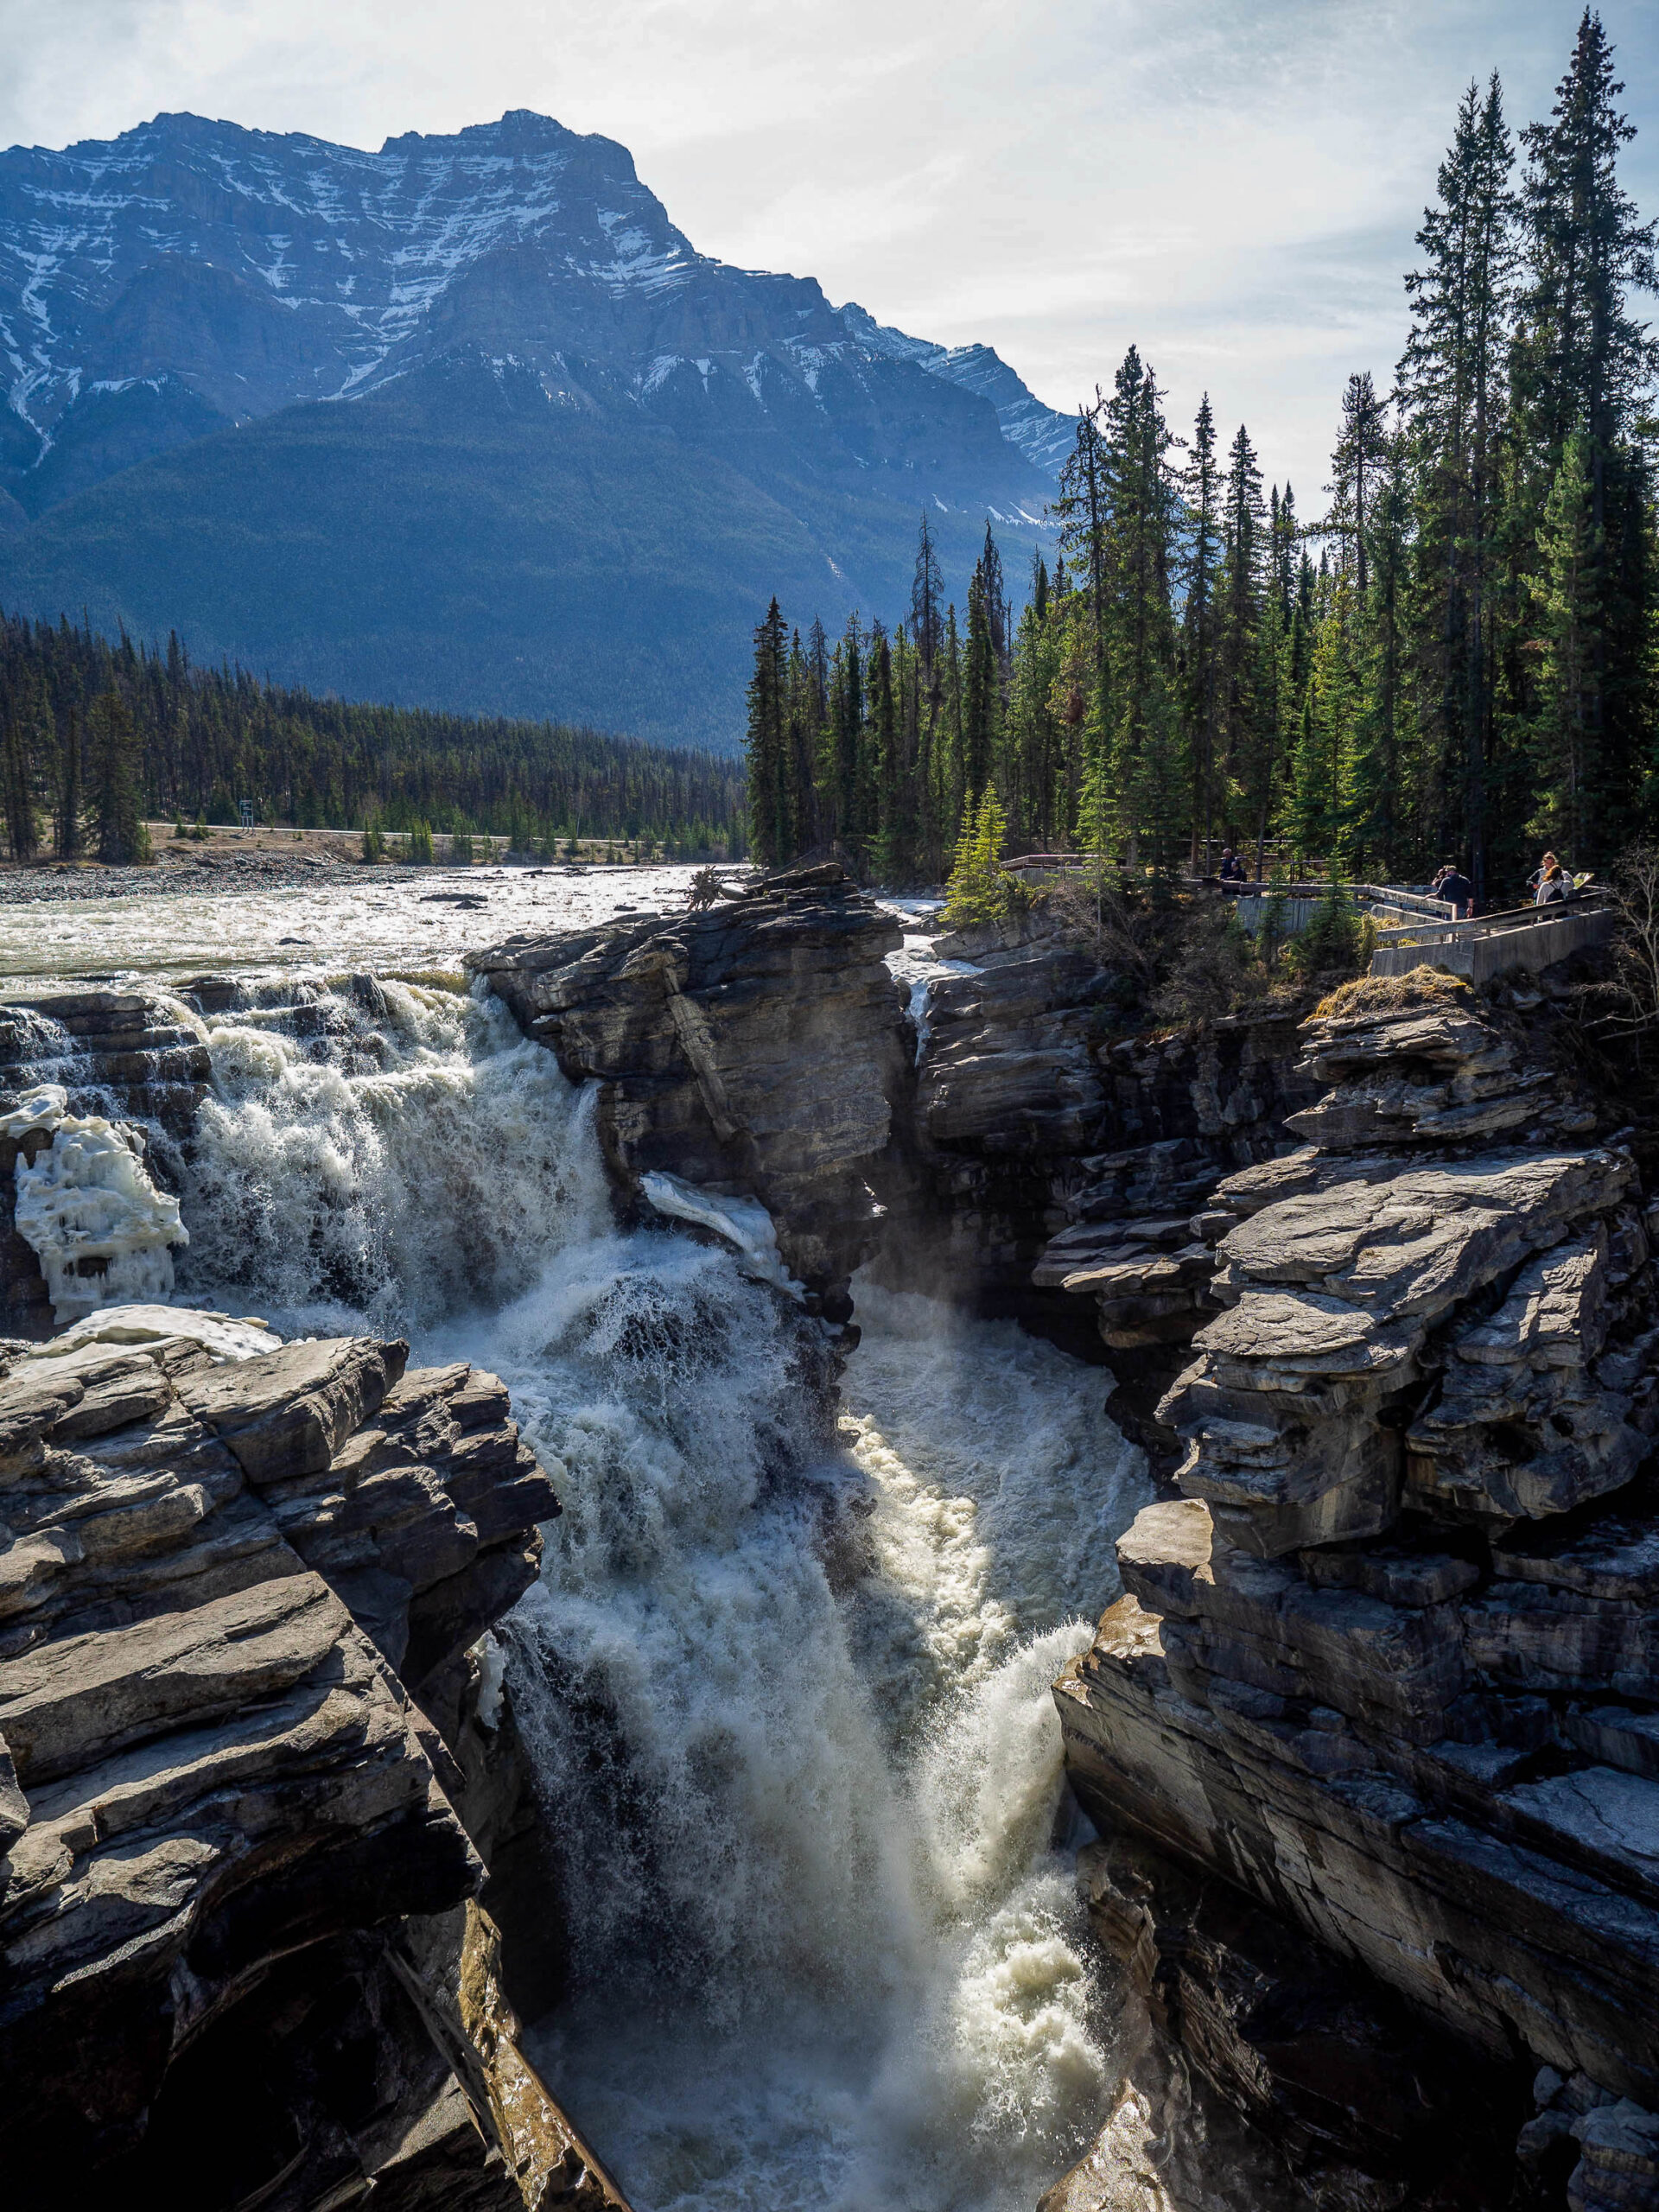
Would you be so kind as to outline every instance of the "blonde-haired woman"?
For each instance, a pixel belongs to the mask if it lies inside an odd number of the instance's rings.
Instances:
[[[1545,851],[1539,868],[1529,880],[1529,887],[1534,889],[1535,906],[1541,907],[1549,904],[1566,901],[1571,887],[1570,880],[1561,868],[1557,855],[1553,851]]]

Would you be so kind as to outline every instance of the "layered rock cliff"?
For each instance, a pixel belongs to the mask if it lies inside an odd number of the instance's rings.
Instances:
[[[647,1175],[670,1173],[714,1195],[755,1198],[771,1216],[785,1262],[834,1322],[850,1313],[846,1281],[876,1246],[881,1211],[870,1181],[890,1143],[893,1096],[902,1096],[906,1056],[899,999],[885,957],[900,944],[899,926],[832,865],[769,877],[734,901],[683,917],[620,921],[576,936],[517,938],[467,958],[573,1081],[597,1083],[597,1126],[607,1160],[626,1196],[640,1199]]]
[[[1179,1882],[1212,1876],[1351,1970],[1352,2000],[1373,2019],[1397,1997],[1510,2085],[1534,2083],[1537,2111],[1520,2133],[1519,2171],[1542,2186],[1569,2167],[1573,2207],[1651,2203],[1659,2183],[1659,2051],[1649,1995],[1659,1942],[1659,1763],[1653,1756],[1654,1504],[1642,1475],[1659,1421],[1649,1198],[1629,1131],[1595,1142],[1594,1106],[1516,1028],[1447,979],[1421,975],[1403,983],[1356,985],[1305,1027],[1307,1071],[1328,1089],[1288,1125],[1313,1143],[1222,1180],[1189,1225],[1209,1264],[1189,1362],[1157,1411],[1184,1446],[1173,1498],[1147,1509],[1117,1546],[1124,1594],[1056,1688],[1073,1788],[1104,1834],[1150,1843],[1131,1869],[1096,1858],[1086,1874],[1102,1929],[1166,1984],[1205,1924]],[[1384,2145],[1343,2082],[1363,2059],[1339,2023],[1305,2086],[1324,2098],[1338,2159],[1382,2192],[1314,2202],[1428,2202],[1406,2118]],[[1192,2005],[1176,2025],[1189,2052],[1241,2108],[1270,2112],[1281,2049],[1249,2066],[1224,2055]]]
[[[110,1306],[37,1348],[12,1344],[0,1382],[0,2154],[12,2203],[48,2206],[123,2194],[183,2205],[475,2207],[620,2202],[522,2056],[477,1841],[512,1826],[471,1646],[532,1581],[555,1495],[513,1427],[502,1386],[464,1364],[407,1372],[404,1345],[352,1338],[283,1345],[260,1325],[165,1306]]]

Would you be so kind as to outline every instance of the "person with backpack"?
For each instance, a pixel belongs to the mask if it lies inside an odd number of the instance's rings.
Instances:
[[[1545,851],[1540,867],[1529,880],[1529,887],[1534,892],[1534,904],[1540,908],[1556,903],[1564,903],[1572,893],[1572,881],[1562,868],[1556,855],[1551,851]]]

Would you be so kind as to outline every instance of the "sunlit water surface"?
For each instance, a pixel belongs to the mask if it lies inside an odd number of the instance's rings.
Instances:
[[[578,874],[500,867],[432,871],[368,868],[344,880],[332,875],[297,887],[218,891],[26,905],[0,900],[0,995],[15,996],[57,989],[78,977],[182,979],[207,971],[271,979],[315,970],[454,970],[464,949],[497,943],[512,933],[585,928],[626,910],[681,911],[695,870],[687,867],[584,868]],[[485,902],[480,906],[455,904],[454,894]]]

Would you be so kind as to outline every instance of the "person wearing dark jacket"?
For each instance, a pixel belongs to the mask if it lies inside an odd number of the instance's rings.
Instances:
[[[1475,891],[1472,883],[1454,863],[1446,862],[1435,880],[1434,895],[1453,905],[1453,919],[1472,918]]]
[[[1219,880],[1224,882],[1243,882],[1247,880],[1243,864],[1231,848],[1224,848],[1220,861]]]

